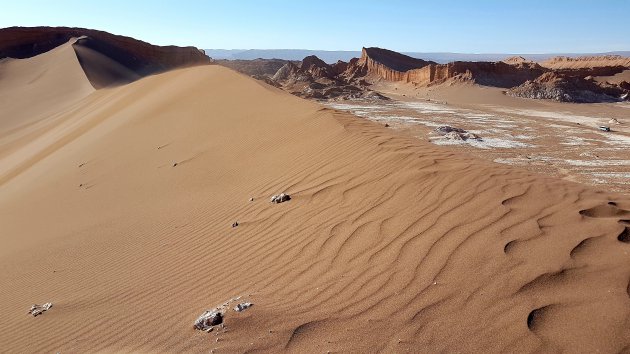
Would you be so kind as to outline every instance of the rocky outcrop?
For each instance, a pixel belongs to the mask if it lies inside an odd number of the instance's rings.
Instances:
[[[272,76],[282,67],[291,62],[287,60],[277,59],[256,59],[252,60],[215,60],[214,63],[220,65],[225,66],[242,73],[252,76]]]
[[[360,59],[353,64],[363,68],[362,70],[352,69],[353,72],[359,72],[368,74],[391,81],[405,81],[405,73],[408,71],[425,67],[436,62],[427,61],[420,59],[410,57],[406,55],[385,49],[372,47],[374,48],[362,48],[362,55]]]
[[[327,64],[316,56],[312,55],[304,58],[300,66],[301,71],[309,74],[315,78],[324,78],[333,79],[335,76],[334,71],[331,66]]]
[[[362,98],[367,99],[385,99],[385,97],[375,92],[371,91],[365,81],[358,79],[346,79],[343,74],[349,65],[342,62],[338,62],[333,65],[329,65],[315,57],[306,57],[300,66],[289,66],[281,68],[274,76],[274,80],[279,83],[282,88],[300,97],[309,98],[331,100],[342,100]]]
[[[293,75],[298,72],[299,68],[294,64],[290,62],[285,64],[285,65],[278,69],[272,77],[272,81],[279,82],[287,80]]]
[[[627,68],[630,68],[630,58],[617,55],[603,55],[599,56],[583,56],[575,58],[563,56],[554,57],[540,63],[543,66],[552,69],[589,69],[601,67],[610,67],[619,66]]]
[[[515,65],[502,62],[465,62],[459,61],[446,64],[440,64],[411,57],[388,50],[377,48],[363,48],[362,57],[358,60],[350,62],[344,76],[348,78],[355,78],[363,76],[369,76],[373,78],[410,83],[425,86],[440,84],[449,81],[466,81],[484,85],[503,87],[510,87],[535,78],[547,70],[534,63],[520,61]]]
[[[168,70],[179,67],[211,63],[209,59],[202,50],[192,47],[158,46],[128,37],[112,34],[102,31],[80,28],[56,27],[12,27],[0,29],[0,57],[23,58],[31,57],[48,51],[62,44],[67,43],[70,39],[83,37],[81,45],[104,54],[115,61],[122,64],[140,75],[146,75]]]
[[[408,71],[403,78],[404,82],[414,83],[419,85],[426,86],[441,84],[450,81],[467,81],[482,85],[508,88],[536,78],[547,70],[535,64],[530,65],[522,63],[518,65],[512,65],[501,62],[453,62],[446,64],[432,64],[420,69]]]
[[[584,78],[588,76],[594,77],[599,76],[612,76],[616,74],[621,73],[628,68],[623,66],[617,65],[611,66],[597,66],[593,67],[573,68],[566,68],[552,69],[553,72],[567,76],[580,77]]]
[[[513,88],[507,91],[508,95],[519,97],[537,99],[549,99],[564,102],[590,103],[603,102],[612,102],[621,100],[629,91],[619,86],[603,83],[597,83],[596,80],[567,75],[555,72],[548,72],[535,79]]]
[[[336,75],[340,75],[347,70],[349,64],[343,61],[339,60],[334,64],[331,65],[332,72]]]
[[[507,58],[501,61],[505,62],[504,63],[513,65],[517,65],[525,63],[532,63],[532,61],[528,60],[525,58],[521,56],[514,56],[512,57]]]

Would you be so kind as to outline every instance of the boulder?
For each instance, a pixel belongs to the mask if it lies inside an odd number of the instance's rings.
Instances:
[[[252,306],[253,306],[253,304],[249,302],[244,302],[236,305],[233,309],[236,312],[241,312],[247,309]]]
[[[291,200],[291,199],[290,195],[284,193],[280,193],[282,194],[272,196],[270,200],[272,202],[270,203],[278,204],[287,201]]]
[[[214,328],[212,327],[223,323],[223,315],[222,311],[218,309],[212,310],[207,310],[201,315],[197,318],[194,324],[194,328],[198,330],[202,330],[208,332],[209,332]]]
[[[437,133],[443,136],[447,139],[465,141],[470,139],[473,140],[482,140],[478,135],[469,132],[463,129],[449,126],[441,126],[434,129]]]

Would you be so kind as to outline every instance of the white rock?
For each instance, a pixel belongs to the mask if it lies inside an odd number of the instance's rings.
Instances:
[[[223,321],[223,313],[216,309],[212,310],[207,310],[201,315],[197,318],[194,324],[194,329],[202,330],[208,332],[212,331],[213,327],[222,323]]]
[[[35,317],[52,308],[53,304],[49,302],[42,305],[38,305],[36,304],[32,305],[28,313],[33,315]]]
[[[236,312],[241,312],[252,306],[253,306],[253,304],[249,302],[243,302],[245,303],[240,303],[232,309]]]
[[[282,193],[281,194],[272,196],[270,201],[273,203],[277,204],[280,203],[287,201],[289,201],[291,198],[288,194]]]

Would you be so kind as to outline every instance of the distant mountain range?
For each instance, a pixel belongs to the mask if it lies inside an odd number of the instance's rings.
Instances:
[[[314,55],[321,59],[327,63],[334,63],[340,60],[348,62],[351,58],[362,56],[360,51],[337,51],[315,50],[288,49],[205,49],[206,54],[214,59],[240,60],[267,59],[301,60],[310,55]],[[403,54],[416,58],[433,61],[440,63],[446,63],[454,61],[498,61],[509,57],[520,56],[526,59],[534,61],[541,61],[557,56],[567,56],[572,57],[588,55],[615,55],[630,56],[630,51],[616,51],[618,52],[595,53],[559,53],[537,54],[501,53],[480,54],[458,53],[445,53],[403,52]]]

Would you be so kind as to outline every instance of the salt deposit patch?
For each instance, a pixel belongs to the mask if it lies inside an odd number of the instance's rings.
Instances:
[[[559,144],[570,146],[575,146],[594,145],[588,141],[596,141],[596,140],[573,136],[568,136],[570,137],[565,137],[565,141],[564,141]]]
[[[609,166],[630,166],[630,160],[576,160],[567,159],[561,160],[567,164],[574,166],[588,166],[592,167]]]
[[[606,133],[598,133],[602,136],[606,138],[605,142],[609,144],[616,145],[621,144],[626,145],[630,145],[630,136],[620,135],[622,134]]]
[[[433,143],[437,145],[469,145],[473,147],[481,149],[502,148],[521,148],[530,147],[532,145],[521,142],[508,139],[485,137],[480,140],[475,139],[461,140],[454,140],[442,137],[433,137],[429,139]]]
[[[506,113],[545,118],[552,119],[556,119],[568,122],[577,123],[590,123],[595,124],[599,120],[606,118],[577,115],[567,112],[555,112],[534,110],[522,109],[509,109],[491,106],[493,110]]]
[[[406,108],[410,108],[416,111],[422,113],[444,113],[455,114],[457,111],[447,106],[440,104],[431,103],[425,102],[401,102],[399,105]]]
[[[345,110],[381,110],[383,109],[377,106],[367,105],[362,105],[343,103],[329,103],[328,106],[329,106],[336,109]]]
[[[600,177],[604,177],[623,178],[629,178],[630,180],[630,172],[610,172],[602,173],[598,172],[596,173],[591,173],[592,175]]]

